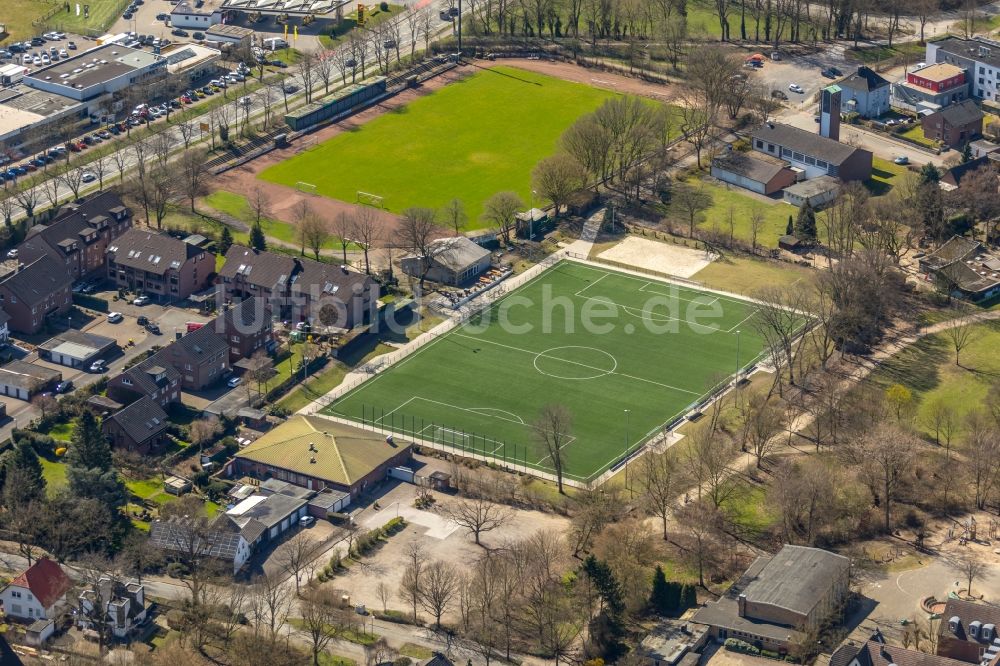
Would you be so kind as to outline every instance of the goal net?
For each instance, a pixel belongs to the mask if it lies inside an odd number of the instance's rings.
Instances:
[[[315,195],[317,192],[317,185],[301,181],[296,182],[296,189],[302,192]]]
[[[384,208],[383,196],[378,195],[361,191],[357,191],[356,198],[356,202],[361,204],[375,207],[380,209]]]

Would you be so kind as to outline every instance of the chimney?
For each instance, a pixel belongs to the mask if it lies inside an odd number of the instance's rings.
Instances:
[[[831,85],[821,90],[820,111],[820,135],[834,140],[839,142],[839,136],[841,101],[842,92],[840,87],[836,85]]]
[[[739,617],[746,617],[746,595],[742,592],[738,597],[738,613]]]

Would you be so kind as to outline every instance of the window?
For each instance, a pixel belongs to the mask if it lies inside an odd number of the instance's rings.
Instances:
[[[189,371],[193,369],[192,368],[191,364],[185,364],[185,370]]]
[[[14,591],[13,590],[11,595],[13,599],[14,598],[18,599],[22,598],[22,593],[19,591]]]
[[[124,385],[131,386],[132,382],[130,378],[126,376],[122,378],[122,384]]]
[[[762,150],[764,146],[763,141],[758,139],[757,141],[756,139],[755,145],[757,149]]]
[[[232,336],[231,337],[231,341],[236,343],[240,342],[240,337],[235,335],[234,335]]]

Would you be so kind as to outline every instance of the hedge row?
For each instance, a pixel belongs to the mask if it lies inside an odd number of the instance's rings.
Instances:
[[[72,299],[73,303],[78,306],[105,313],[109,311],[109,305],[108,301],[100,298],[85,294],[79,293],[72,293]]]

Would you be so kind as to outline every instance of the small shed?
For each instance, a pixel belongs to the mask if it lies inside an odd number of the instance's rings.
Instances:
[[[265,411],[248,407],[238,409],[237,416],[241,423],[246,426],[258,430],[266,430],[270,424],[267,419],[267,415]]]
[[[433,472],[427,477],[429,487],[438,491],[448,491],[451,487],[450,485],[451,475],[445,472],[439,470]]]
[[[791,252],[795,252],[801,249],[803,245],[801,240],[793,235],[784,235],[779,238],[778,243],[779,248]]]
[[[192,486],[191,482],[179,476],[169,476],[164,482],[164,490],[169,494],[177,496],[183,495],[191,490]]]
[[[783,197],[786,202],[798,207],[804,207],[807,203],[814,209],[818,209],[834,200],[840,192],[841,184],[837,178],[827,175],[799,182],[784,189]]]
[[[118,345],[114,339],[71,329],[52,337],[38,347],[39,356],[54,363],[73,368],[87,368],[96,358],[105,358]]]
[[[314,517],[322,519],[327,519],[330,513],[340,513],[350,505],[351,500],[351,496],[346,493],[327,488],[317,494],[308,501],[308,514]]]
[[[25,631],[25,642],[32,646],[39,647],[45,644],[55,631],[55,621],[52,619],[37,619],[28,626]]]

